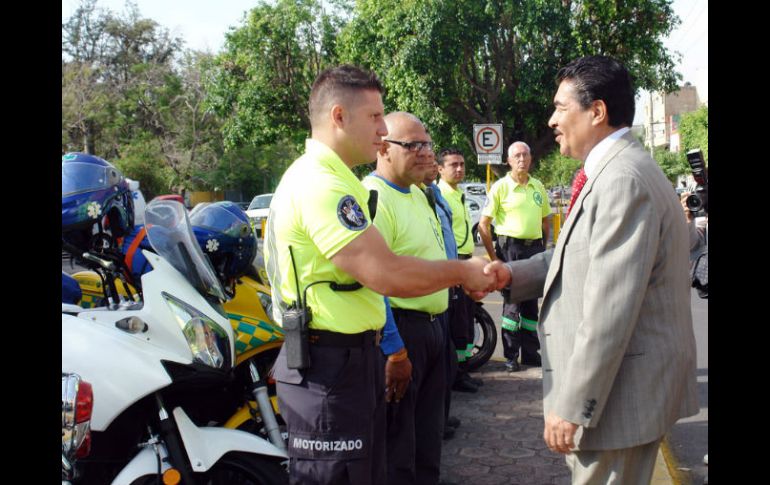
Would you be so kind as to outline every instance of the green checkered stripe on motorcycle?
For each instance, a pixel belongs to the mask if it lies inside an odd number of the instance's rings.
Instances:
[[[228,314],[232,327],[236,333],[235,350],[238,355],[271,342],[283,340],[284,336],[280,328],[263,321],[236,314]]]

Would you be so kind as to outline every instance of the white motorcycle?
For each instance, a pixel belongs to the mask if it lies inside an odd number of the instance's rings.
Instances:
[[[145,483],[188,484],[275,484],[288,482],[286,452],[261,438],[242,431],[207,426],[230,414],[233,401],[225,390],[231,378],[235,357],[233,330],[221,304],[226,295],[212,268],[194,238],[185,209],[175,201],[156,201],[147,206],[145,221],[149,240],[157,253],[143,252],[153,269],[142,277],[143,301],[139,303],[128,300],[87,311],[76,305],[62,304],[62,373],[75,373],[91,383],[95,397],[90,420],[91,453],[77,462],[81,483],[141,484]],[[84,253],[86,258],[110,270],[114,262]]]

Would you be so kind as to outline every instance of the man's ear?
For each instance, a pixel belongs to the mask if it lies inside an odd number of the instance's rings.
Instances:
[[[346,113],[343,105],[336,104],[331,107],[330,113],[331,119],[335,127],[342,129],[345,124]]]
[[[378,150],[379,155],[380,155],[387,158],[388,156],[388,149],[390,145],[389,143],[383,140],[382,144]]]
[[[607,124],[609,123],[608,112],[606,104],[603,100],[599,99],[600,100],[594,100],[591,104],[590,110],[593,117],[592,122],[593,126],[600,125],[606,122]]]

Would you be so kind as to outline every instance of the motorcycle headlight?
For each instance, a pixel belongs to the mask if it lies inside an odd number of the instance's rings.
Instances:
[[[163,292],[164,299],[174,314],[192,352],[194,361],[218,369],[229,368],[231,363],[229,335],[214,321],[193,307]]]
[[[263,308],[265,310],[266,316],[272,320],[273,319],[272,310],[272,301],[271,296],[259,291],[257,293]]]

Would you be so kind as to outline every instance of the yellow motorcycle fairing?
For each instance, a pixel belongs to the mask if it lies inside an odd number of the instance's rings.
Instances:
[[[284,338],[283,330],[273,322],[267,314],[260,297],[260,293],[269,300],[271,293],[270,288],[247,276],[236,280],[235,297],[223,304],[236,336],[235,346],[236,356],[236,365],[256,354],[282,345]]]
[[[104,300],[105,297],[103,289],[103,284],[99,275],[93,271],[80,271],[71,275],[78,283],[82,292],[82,298],[80,304],[82,308],[87,309],[105,305]],[[128,297],[128,293],[122,281],[116,279],[115,283],[118,293],[123,296]],[[137,292],[133,286],[129,284],[127,286],[131,293],[136,298]]]

